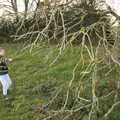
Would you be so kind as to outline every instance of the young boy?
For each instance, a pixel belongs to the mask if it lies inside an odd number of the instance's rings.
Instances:
[[[9,91],[10,85],[11,87],[12,82],[8,74],[8,69],[7,62],[11,62],[12,60],[13,59],[9,59],[5,58],[5,49],[4,48],[0,48],[0,81],[2,85],[3,93],[4,96],[6,100],[8,100],[7,95]]]

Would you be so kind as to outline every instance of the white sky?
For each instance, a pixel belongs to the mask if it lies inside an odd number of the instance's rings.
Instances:
[[[106,0],[106,1],[117,13],[118,14],[120,15],[120,0]]]
[[[120,0],[106,0],[107,3],[120,15]],[[9,4],[9,3],[5,1],[10,1],[8,0],[0,0],[0,16],[4,15],[2,14],[5,13],[6,9],[6,8],[1,5],[4,4],[10,5]],[[24,10],[23,0],[18,0],[18,9],[21,13],[22,10]],[[43,0],[41,0],[41,1],[42,1]]]

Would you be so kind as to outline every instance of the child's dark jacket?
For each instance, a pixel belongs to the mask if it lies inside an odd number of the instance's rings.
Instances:
[[[7,62],[6,58],[4,56],[0,56],[0,75],[3,75],[8,74],[8,67],[6,62]]]

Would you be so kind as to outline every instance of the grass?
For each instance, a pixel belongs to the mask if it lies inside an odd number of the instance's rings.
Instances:
[[[23,45],[11,44],[1,44],[2,47],[6,48],[7,54],[8,57],[12,57],[14,60],[9,66],[10,75],[13,81],[12,92],[11,96],[15,98],[13,101],[5,103],[1,94],[0,109],[0,120],[38,120],[38,119],[42,120],[46,115],[48,116],[52,110],[58,110],[63,107],[68,86],[69,83],[72,77],[73,70],[75,66],[80,60],[80,54],[81,48],[75,45],[71,51],[71,48],[66,49],[62,55],[58,59],[54,65],[50,67],[49,66],[58,54],[60,52],[53,46],[48,47],[44,46],[39,46],[33,49],[31,53],[27,50],[24,50],[24,52],[19,52]],[[80,106],[74,102],[77,98],[75,94],[77,89],[83,92],[81,92],[80,96],[90,100],[92,96],[91,93],[91,73],[86,74],[81,80],[81,74],[86,68],[89,62],[89,57],[86,51],[84,51],[85,63],[84,67],[81,62],[77,67],[74,81],[70,91],[69,101],[66,108],[71,109],[74,104],[74,108]],[[97,86],[96,94],[100,97],[107,94],[113,90],[113,94],[104,100],[100,100],[100,110],[99,115],[101,116],[111,107],[114,102],[114,92],[117,91],[116,87],[116,83],[114,80],[118,78],[114,69],[111,74],[107,77],[103,76],[108,72],[110,68],[105,68],[100,71],[98,75],[99,80]],[[45,105],[55,96],[57,92],[62,87],[62,91],[53,103],[44,112],[40,112],[40,108],[41,108]],[[120,106],[117,106],[113,112],[112,111],[107,120],[119,120],[120,116],[119,112],[120,110]],[[117,100],[120,100],[120,95],[119,94]],[[82,84],[81,89],[78,84]],[[84,101],[83,104],[87,104]],[[11,107],[8,107],[10,103]],[[7,103],[7,107],[5,106]]]

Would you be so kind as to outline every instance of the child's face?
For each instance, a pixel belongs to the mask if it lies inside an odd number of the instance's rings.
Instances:
[[[0,55],[5,56],[5,50],[3,49],[0,50]]]

